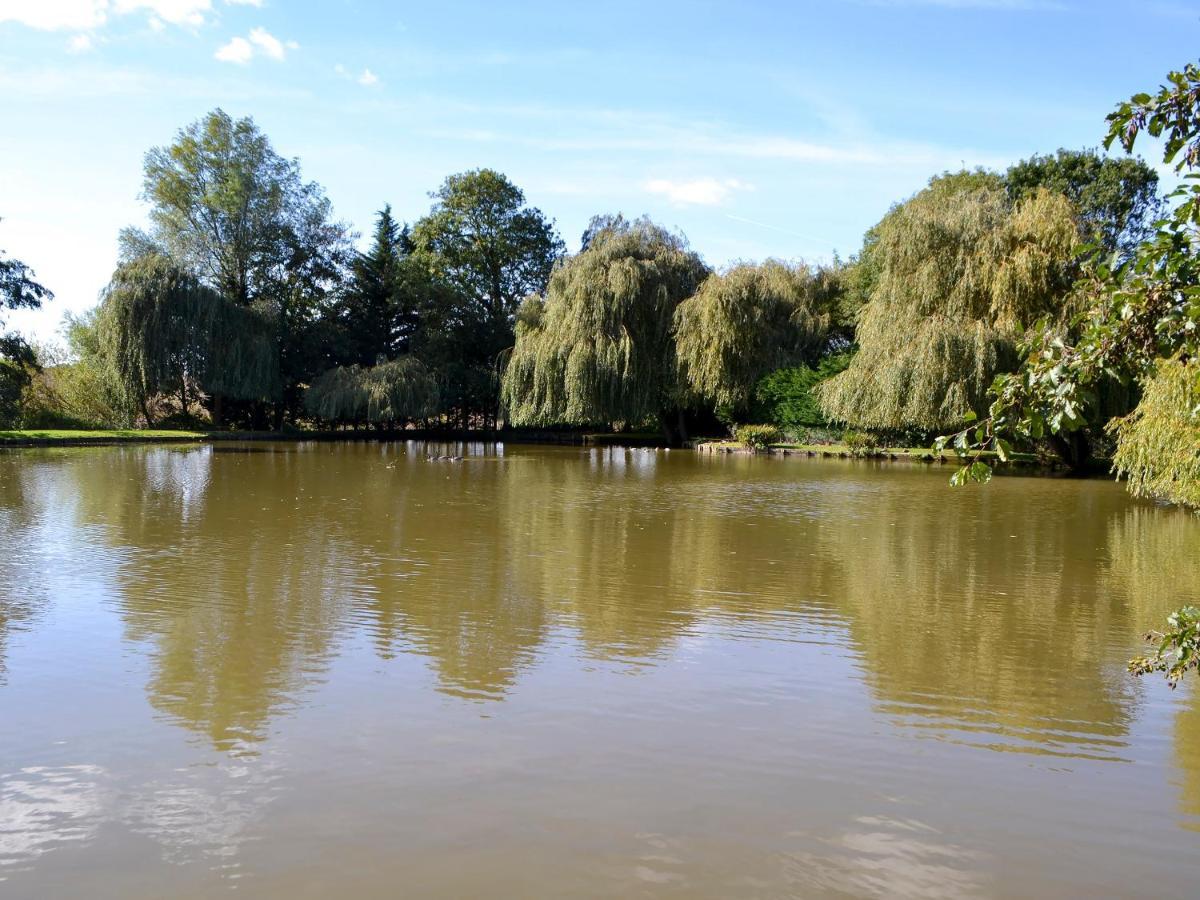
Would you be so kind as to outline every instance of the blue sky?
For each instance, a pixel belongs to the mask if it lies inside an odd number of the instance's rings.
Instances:
[[[283,155],[299,157],[306,177],[325,185],[338,216],[368,234],[374,211],[387,202],[408,221],[429,210],[429,193],[451,172],[488,165],[506,172],[558,226],[571,250],[592,213],[645,214],[683,231],[711,264],[768,257],[819,260],[856,251],[864,230],[936,172],[965,165],[1003,166],[1031,153],[1098,145],[1105,115],[1118,99],[1159,84],[1166,71],[1196,58],[1200,3],[1162,0],[839,0],[780,2],[386,2],[371,0],[0,0],[0,248],[30,264],[58,297],[41,312],[9,315],[9,323],[42,340],[53,336],[64,311],[93,306],[115,263],[117,231],[146,217],[139,197],[142,154],[214,107],[254,117]]]

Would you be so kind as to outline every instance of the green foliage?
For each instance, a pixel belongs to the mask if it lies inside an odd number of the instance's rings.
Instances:
[[[872,433],[852,430],[848,430],[843,434],[842,441],[850,453],[855,456],[865,456],[873,453],[879,448],[879,441]]]
[[[1127,255],[1152,234],[1152,224],[1161,210],[1162,203],[1158,196],[1158,174],[1141,159],[1102,156],[1094,150],[1072,151],[1061,149],[1055,155],[1036,155],[1009,168],[1006,174],[1006,183],[1011,199],[1018,200],[1030,196],[1039,188],[1045,188],[1068,197],[1075,208],[1084,240],[1098,244],[1107,255],[1117,252]]]
[[[1072,208],[1066,198],[1043,189],[1012,204],[998,176],[974,171],[935,179],[924,191],[892,210],[876,228],[877,238],[870,255],[877,272],[869,301],[861,311],[857,331],[858,352],[846,370],[816,388],[822,408],[831,419],[866,428],[936,430],[960,422],[965,414],[982,409],[987,390],[997,372],[1016,366],[1015,345],[1022,328],[1044,316],[1062,318],[1078,234]]]
[[[16,421],[20,413],[22,396],[36,370],[36,360],[31,348],[19,335],[0,331],[0,427]],[[21,261],[4,257],[0,251],[0,327],[4,325],[3,310],[8,309],[36,309],[45,301],[53,298],[52,293],[35,280],[35,274]]]
[[[1193,606],[1187,606],[1171,614],[1168,618],[1168,632],[1152,632],[1146,635],[1147,642],[1154,644],[1155,648],[1151,655],[1136,657],[1129,662],[1129,670],[1132,674],[1143,675],[1158,672],[1164,673],[1169,684],[1173,689],[1189,670],[1200,668],[1200,609]]]
[[[735,431],[736,440],[755,451],[766,451],[772,444],[779,443],[782,439],[782,435],[777,427],[770,425],[762,425],[749,424],[738,426]]]
[[[311,415],[324,421],[358,423],[366,422],[394,424],[429,417],[436,412],[438,405],[438,387],[436,379],[419,359],[406,356],[369,367],[355,365],[330,369],[316,378],[305,394],[305,407]]]
[[[513,423],[533,425],[639,422],[677,410],[685,398],[674,361],[673,326],[676,307],[693,293],[709,271],[682,238],[641,219],[633,224],[623,222],[596,233],[586,249],[554,269],[545,298],[529,298],[519,312],[516,343],[503,378],[502,396]]]
[[[1127,477],[1129,488],[1133,494],[1200,508],[1200,358],[1177,356],[1157,362],[1157,371],[1145,378],[1142,399],[1133,413],[1112,423],[1118,439],[1113,467]]]
[[[357,254],[350,268],[350,279],[331,312],[335,346],[333,354],[339,361],[369,365],[381,357],[390,357],[409,351],[418,322],[418,308],[420,301],[420,279],[413,261],[409,259],[413,244],[406,228],[402,228],[392,216],[389,205],[378,213],[372,245],[366,253]]]
[[[711,274],[692,297],[681,303],[675,312],[675,345],[681,376],[697,394],[719,405],[744,410],[752,399],[755,386],[765,373],[786,365],[814,361],[825,344],[830,320],[829,311],[821,308],[820,283],[817,274],[805,266],[792,266],[773,260],[760,264],[737,264],[725,272]]]
[[[1171,197],[1175,207],[1130,257],[1113,264],[1093,260],[1077,284],[1074,304],[1080,311],[1070,331],[1045,322],[1031,332],[1023,348],[1025,363],[1019,372],[997,379],[988,418],[949,438],[974,469],[979,451],[994,449],[1003,454],[1010,441],[1071,437],[1102,417],[1105,387],[1115,382],[1140,385],[1144,396],[1133,413],[1113,425],[1118,470],[1129,475],[1131,488],[1140,493],[1193,505],[1197,499],[1197,467],[1187,450],[1195,435],[1194,370],[1189,362],[1200,353],[1200,186],[1191,170],[1200,164],[1200,69],[1190,65],[1172,74],[1156,95],[1137,94],[1110,114],[1106,146],[1119,142],[1129,152],[1143,130],[1164,140],[1164,161],[1173,164],[1186,181]]]
[[[286,303],[298,280],[324,281],[336,275],[346,249],[346,227],[330,221],[331,205],[318,184],[303,181],[297,161],[279,157],[264,134],[250,118],[235,120],[219,108],[180,131],[172,145],[150,149],[145,158],[143,196],[150,205],[151,235],[126,235],[126,244],[160,249],[223,296],[238,305]]]
[[[785,429],[804,427],[823,427],[829,424],[814,394],[814,388],[821,382],[845,370],[850,362],[853,354],[846,352],[823,357],[816,366],[802,366],[778,369],[762,377],[756,386],[752,410],[754,420],[767,421]]]
[[[297,161],[282,158],[250,118],[235,120],[219,109],[181,130],[172,145],[151,149],[145,157],[143,196],[150,204],[150,234],[129,230],[121,237],[125,261],[149,255],[167,255],[178,267],[237,307],[250,309],[273,323],[273,341],[281,385],[271,395],[284,404],[277,408],[276,425],[282,424],[283,411],[299,402],[299,386],[324,366],[320,326],[350,255],[347,227],[331,218],[331,206],[319,184],[303,181]],[[215,396],[227,396],[217,377],[212,385]]]
[[[187,406],[189,390],[215,391],[234,398],[268,399],[277,393],[279,379],[272,323],[253,311],[231,303],[163,256],[153,255],[120,264],[106,290],[97,322],[100,351],[126,403],[145,412],[149,400],[156,394],[179,391],[184,410]]]
[[[432,196],[436,201],[429,215],[419,221],[413,229],[414,244],[436,275],[452,283],[477,305],[484,317],[494,323],[509,322],[524,296],[544,290],[555,263],[563,252],[563,246],[552,225],[538,209],[527,206],[523,192],[498,171],[481,169],[450,176]]]
[[[473,414],[493,420],[498,406],[498,369],[500,357],[514,342],[514,318],[521,301],[527,294],[543,292],[564,247],[552,224],[538,209],[527,205],[523,192],[502,174],[487,168],[450,176],[432,196],[436,200],[429,214],[413,228],[414,257],[427,272],[425,299],[420,308],[421,323],[413,342],[414,350],[443,376],[444,404],[465,428]]]

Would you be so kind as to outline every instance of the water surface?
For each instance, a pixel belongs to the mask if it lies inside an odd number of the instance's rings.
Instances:
[[[663,451],[389,443],[103,448],[0,451],[0,897],[458,897],[1191,896],[1200,877],[1200,701],[1191,690],[1131,679],[1123,668],[1139,637],[1200,586],[1200,519],[1133,500],[1112,482],[1004,477],[985,488],[949,490],[946,469],[864,462],[718,457]]]

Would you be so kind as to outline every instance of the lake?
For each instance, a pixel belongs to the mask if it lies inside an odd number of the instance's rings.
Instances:
[[[1200,880],[1200,700],[1192,689],[1126,675],[1125,662],[1172,608],[1200,598],[1200,518],[1131,499],[1112,481],[1004,476],[986,487],[948,488],[948,467],[837,460],[714,456],[675,451],[401,443],[267,443],[1,451],[0,462],[0,897],[305,897],[969,897],[1193,895]]]

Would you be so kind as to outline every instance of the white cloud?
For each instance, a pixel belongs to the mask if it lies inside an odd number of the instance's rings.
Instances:
[[[263,5],[263,0],[225,0],[226,5],[237,5],[252,6],[260,9]]]
[[[78,34],[71,38],[68,43],[68,53],[77,54],[87,52],[93,48],[93,42],[91,36],[87,34]]]
[[[0,22],[12,21],[40,30],[92,31],[106,24],[110,15],[126,15],[137,12],[143,12],[162,21],[177,25],[198,26],[204,23],[206,14],[212,9],[211,0],[0,0]]]
[[[679,181],[667,179],[655,179],[646,182],[643,186],[648,193],[664,196],[674,205],[704,205],[711,206],[723,204],[735,191],[753,190],[752,186],[737,179],[718,180],[710,177],[691,180]]]
[[[249,34],[249,41],[258,47],[264,54],[273,59],[282,61],[285,56],[285,48],[279,40],[264,29],[260,27],[252,30]]]
[[[220,61],[238,64],[246,64],[257,56],[265,56],[277,61],[284,61],[288,50],[299,49],[299,44],[294,41],[283,42],[259,26],[250,31],[247,37],[236,36],[215,52],[214,57]]]
[[[0,0],[0,22],[13,21],[39,30],[64,30],[87,31],[98,27],[105,23],[108,0]]]
[[[247,64],[254,55],[254,48],[245,38],[235,37],[226,44],[222,46],[215,52],[214,56],[218,61],[240,64]]]
[[[338,77],[348,80],[355,80],[358,84],[369,87],[378,85],[380,81],[379,77],[367,67],[363,69],[360,74],[355,75],[344,65],[340,63],[335,65],[333,70]]]

